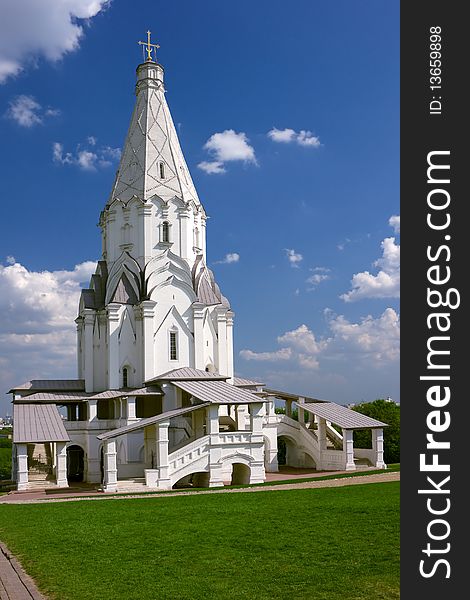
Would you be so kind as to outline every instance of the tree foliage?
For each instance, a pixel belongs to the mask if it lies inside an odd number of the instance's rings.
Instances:
[[[384,428],[384,460],[387,464],[400,462],[400,406],[392,402],[382,399],[378,399],[373,402],[365,403],[355,406],[352,409],[360,413],[383,422],[389,426]],[[370,430],[360,430],[354,432],[354,445],[359,448],[370,448],[372,443]]]

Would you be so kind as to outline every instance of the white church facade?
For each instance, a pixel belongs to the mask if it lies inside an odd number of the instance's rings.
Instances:
[[[126,490],[132,484],[159,491],[180,485],[207,486],[264,482],[267,472],[278,471],[279,439],[283,448],[282,462],[291,467],[310,467],[319,470],[353,470],[363,465],[383,469],[383,427],[387,425],[336,404],[268,389],[263,384],[234,377],[233,336],[234,313],[215,280],[206,260],[206,214],[187,167],[165,96],[164,69],[153,57],[151,42],[147,43],[148,59],[137,67],[136,102],[113,186],[100,218],[102,254],[88,289],[82,290],[77,317],[77,380],[33,380],[13,388],[14,424],[12,475],[21,491],[43,486],[67,487],[75,482],[95,483],[108,493]],[[354,449],[353,430],[371,428],[372,448]],[[276,414],[275,407],[284,404],[285,414]],[[298,419],[292,418],[292,405],[296,404]]]

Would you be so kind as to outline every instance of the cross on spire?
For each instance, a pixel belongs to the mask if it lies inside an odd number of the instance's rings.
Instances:
[[[151,61],[153,62],[152,56],[152,52],[155,51],[155,63],[156,61],[156,50],[161,47],[157,44],[152,44],[151,41],[150,37],[151,35],[151,31],[147,31],[147,42],[139,41],[138,44],[142,46],[145,46],[145,50],[147,53],[147,61]]]

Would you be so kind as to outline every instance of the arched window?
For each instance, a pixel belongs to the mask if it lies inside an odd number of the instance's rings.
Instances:
[[[122,373],[123,387],[126,388],[128,387],[128,369],[129,368],[125,367],[122,369]]]
[[[160,179],[165,179],[165,164],[164,162],[160,162],[159,165],[159,169]]]
[[[162,235],[162,242],[169,243],[170,241],[169,229],[169,225],[168,221],[164,221],[162,224],[162,231],[161,229]]]

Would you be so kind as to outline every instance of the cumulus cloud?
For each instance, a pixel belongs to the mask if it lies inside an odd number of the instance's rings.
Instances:
[[[15,2],[2,2],[2,17],[0,21],[0,83],[5,82],[9,77],[17,75],[28,65],[34,65],[41,58],[51,61],[58,61],[67,53],[78,49],[84,33],[83,25],[109,5],[110,0],[69,0],[65,1],[51,0],[19,0]]]
[[[285,249],[285,250],[288,260],[293,268],[299,268],[299,264],[303,259],[303,255],[297,252],[293,249]]]
[[[322,338],[318,338],[310,328],[304,324],[277,337],[277,343],[283,347],[275,351],[267,352],[256,352],[247,349],[240,351],[240,357],[248,361],[257,361],[276,362],[280,360],[287,361],[292,368],[310,369],[319,370],[322,361],[334,361],[338,365],[340,360],[349,366],[353,362],[356,367],[366,367],[372,364],[377,367],[385,366],[398,360],[399,353],[400,324],[398,315],[392,308],[388,308],[378,317],[366,316],[358,322],[352,322],[342,315],[336,316],[327,311],[328,334]]]
[[[332,277],[327,273],[331,270],[323,267],[316,267],[312,269],[313,273],[310,277],[307,278],[306,283],[310,284],[309,291],[313,291],[319,284],[330,279]]]
[[[83,144],[78,144],[74,153],[70,152],[64,152],[63,144],[59,142],[54,142],[52,156],[54,163],[64,165],[76,165],[81,169],[87,171],[95,171],[99,168],[109,167],[113,162],[119,160],[121,153],[121,149],[108,146],[104,146],[96,147],[98,139],[91,135],[87,139],[87,144],[93,147],[93,151],[89,148],[82,148]]]
[[[236,161],[242,161],[245,163],[250,163],[257,164],[254,148],[249,144],[249,140],[244,132],[235,132],[232,128],[212,135],[205,144],[204,148],[211,156],[213,160],[209,161],[204,161],[198,164],[198,167],[209,174],[218,174],[226,172],[225,163]]]
[[[20,95],[9,101],[9,107],[5,115],[6,117],[15,122],[21,127],[30,128],[36,125],[43,123],[45,117],[57,116],[61,113],[58,109],[48,108],[43,108],[39,102],[31,95]]]
[[[349,356],[358,354],[363,361],[371,360],[376,365],[398,360],[400,344],[400,317],[393,308],[387,308],[380,317],[375,318],[369,315],[361,319],[359,323],[353,323],[349,321],[342,315],[331,318],[329,324],[333,337],[330,343],[330,351]]]
[[[391,237],[383,240],[381,244],[383,253],[381,258],[374,262],[374,265],[380,269],[376,275],[372,274],[368,271],[361,272],[354,275],[351,281],[351,290],[340,296],[345,302],[351,302],[366,298],[398,298],[400,294],[400,246],[395,243],[395,238]]]
[[[75,370],[76,336],[74,320],[77,316],[81,285],[87,285],[96,267],[96,261],[87,261],[79,264],[72,270],[42,271],[31,271],[16,261],[7,259],[7,266],[0,264],[0,362],[2,366],[0,373],[0,385],[4,391],[31,378],[55,378],[76,376]]]
[[[301,130],[298,132],[292,129],[288,128],[281,130],[274,127],[266,135],[273,141],[279,143],[295,143],[301,146],[317,148],[321,146],[320,140],[316,135],[315,137],[311,131]]]
[[[232,253],[227,253],[223,259],[215,262],[214,264],[230,264],[239,262],[240,256],[238,253],[234,252]]]
[[[400,216],[398,215],[392,215],[389,220],[389,224],[394,230],[395,234],[400,234]]]

